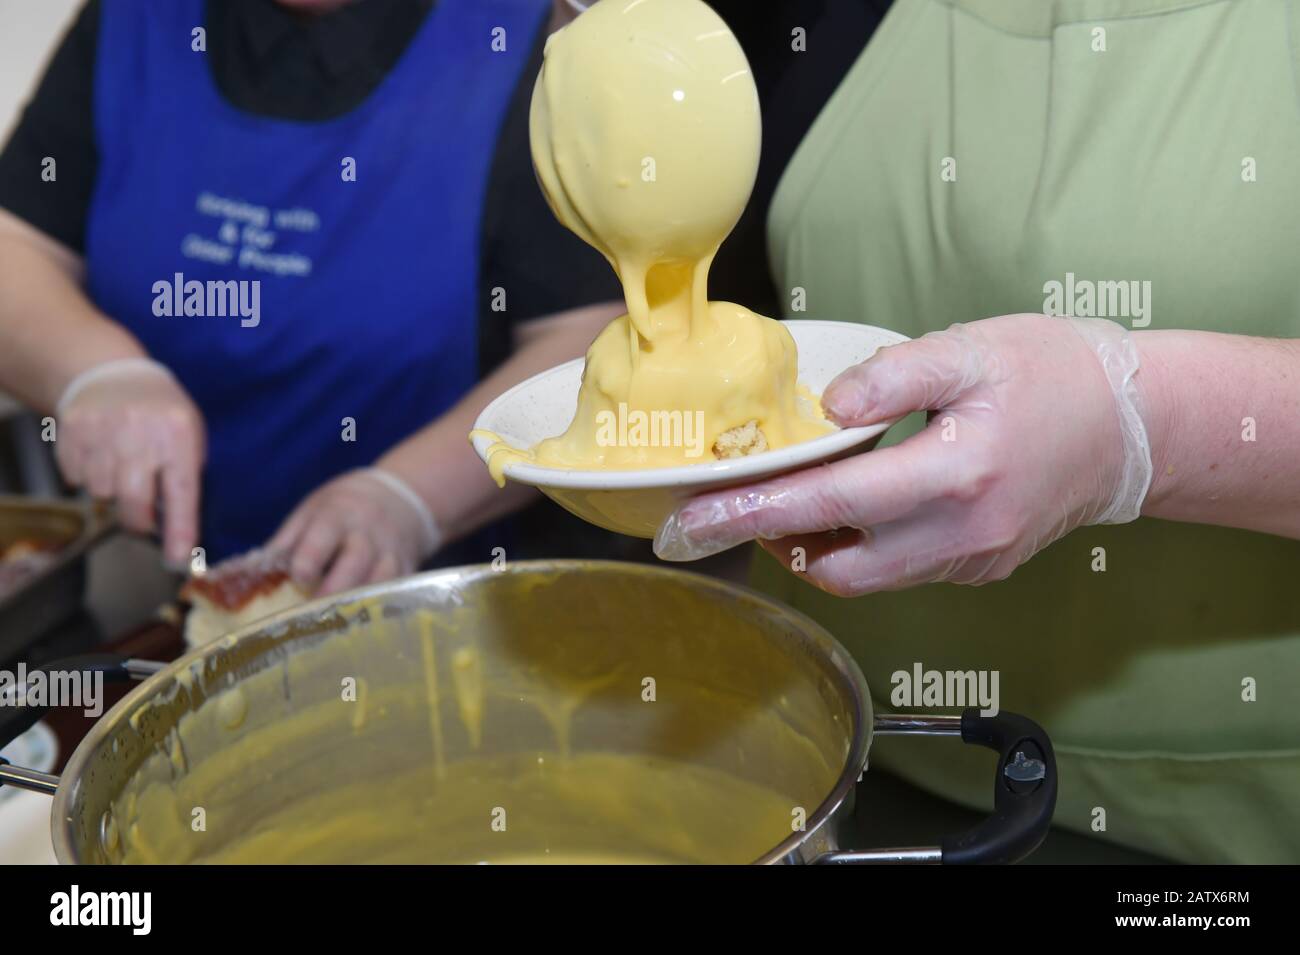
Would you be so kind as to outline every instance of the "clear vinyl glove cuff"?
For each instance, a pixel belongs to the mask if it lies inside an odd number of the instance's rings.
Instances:
[[[65,387],[56,405],[56,414],[66,409],[80,393],[93,383],[110,378],[130,378],[138,375],[174,377],[171,372],[165,365],[146,357],[133,357],[107,361],[89,368],[74,377]]]
[[[444,540],[444,536],[430,510],[421,497],[402,479],[393,473],[378,467],[370,467],[361,470],[359,473],[378,481],[407,503],[419,517],[421,529],[421,539],[419,560],[423,561],[433,555],[441,546]]]
[[[1137,520],[1153,477],[1153,468],[1150,443],[1143,417],[1142,394],[1135,380],[1139,367],[1139,354],[1130,332],[1118,323],[1102,319],[1072,318],[1066,320],[1091,348],[1101,364],[1115,400],[1122,441],[1123,462],[1113,497],[1091,524],[1119,524]]]

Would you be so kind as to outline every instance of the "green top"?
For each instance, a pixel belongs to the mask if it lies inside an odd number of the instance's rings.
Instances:
[[[1045,282],[1150,282],[1150,295],[1131,300],[1119,319],[1139,327],[1201,329],[1264,336],[1300,336],[1300,175],[1300,0],[898,0],[800,146],[774,200],[768,227],[779,287],[806,290],[806,315],[874,323],[914,336],[961,321],[1048,308]],[[1092,832],[1104,808],[1104,837],[1184,860],[1300,861],[1300,542],[1246,532],[1144,519],[1130,525],[1082,528],[1046,549],[1006,581],[978,588],[943,584],[846,600],[825,595],[764,556],[754,570],[761,586],[822,621],[858,658],[880,707],[890,710],[891,674],[914,669],[1000,670],[1000,706],[1041,721],[1054,738],[1062,777],[1056,823]],[[989,804],[992,770],[988,754],[948,743],[882,738],[872,758],[928,788],[972,805]],[[1239,441],[1241,420],[1207,420],[1202,425]],[[890,432],[892,441],[916,430],[912,421]],[[1243,700],[1247,679],[1255,681],[1257,701]],[[1104,548],[1105,571],[1096,570],[1096,548]]]

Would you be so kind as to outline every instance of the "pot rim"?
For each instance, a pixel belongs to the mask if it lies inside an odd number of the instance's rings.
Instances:
[[[95,750],[139,708],[184,672],[256,635],[269,635],[302,617],[322,617],[338,606],[428,589],[429,585],[440,580],[467,582],[502,573],[485,563],[437,569],[316,599],[258,620],[210,643],[191,649],[140,683],[104,714],[75,748],[62,773],[51,806],[51,828],[54,853],[60,864],[77,864],[73,836],[76,822],[70,811],[84,783],[86,769]],[[693,585],[741,596],[790,621],[799,637],[815,646],[824,664],[839,680],[855,722],[844,764],[833,786],[807,820],[803,831],[793,833],[749,864],[778,863],[815,835],[850,796],[864,768],[872,736],[871,705],[866,679],[848,651],[830,632],[805,614],[749,586],[683,569],[629,561],[568,558],[527,560],[508,563],[506,573],[525,571],[544,572],[634,571],[669,580],[690,581]]]

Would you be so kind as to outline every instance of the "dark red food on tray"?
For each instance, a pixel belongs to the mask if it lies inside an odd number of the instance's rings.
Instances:
[[[20,539],[0,548],[0,600],[13,593],[56,561],[61,548],[60,544],[33,539]]]

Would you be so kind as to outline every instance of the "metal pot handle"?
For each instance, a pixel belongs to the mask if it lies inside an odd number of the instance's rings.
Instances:
[[[87,673],[102,672],[106,683],[117,683],[144,679],[162,669],[166,664],[129,658],[111,654],[90,654],[54,661],[28,670],[28,676],[40,672],[47,675],[57,672],[82,671]],[[0,748],[6,746],[40,720],[50,707],[42,705],[30,705],[25,702],[28,683],[6,688],[0,695]],[[7,784],[52,795],[60,781],[58,776],[12,765],[0,756],[0,785]]]
[[[959,716],[915,716],[887,714],[876,716],[875,735],[959,735],[963,742],[985,746],[1000,754],[994,781],[994,812],[973,828],[957,836],[944,838],[938,846],[858,851],[837,851],[822,855],[815,861],[822,864],[887,863],[1003,864],[1020,861],[1037,848],[1046,837],[1054,811],[1058,785],[1054,753],[1048,736],[1038,724],[1018,714],[1003,712],[985,718],[976,708],[967,708]]]

